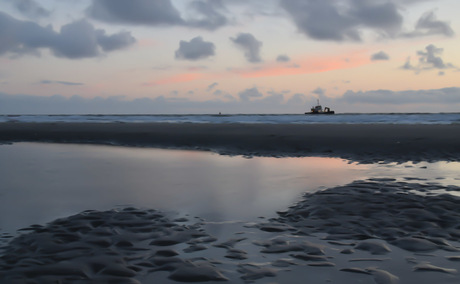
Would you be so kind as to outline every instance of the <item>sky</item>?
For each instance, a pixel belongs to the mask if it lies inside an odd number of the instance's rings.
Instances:
[[[0,114],[171,114],[304,113],[319,101],[339,113],[394,112],[460,112],[460,42],[458,35],[460,28],[460,1],[452,0],[129,0],[0,0]]]

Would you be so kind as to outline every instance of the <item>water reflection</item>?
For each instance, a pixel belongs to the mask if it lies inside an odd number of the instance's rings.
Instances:
[[[202,217],[210,221],[239,220],[251,221],[261,216],[273,217],[277,210],[283,210],[293,203],[306,191],[346,184],[358,179],[373,177],[396,176],[403,178],[407,175],[418,176],[422,173],[431,173],[433,179],[441,177],[442,173],[452,170],[452,165],[440,164],[425,166],[435,168],[435,173],[418,164],[411,167],[404,165],[358,165],[341,159],[312,157],[306,158],[256,158],[228,157],[206,152],[149,149],[85,145],[19,143],[12,145],[0,145],[0,179],[2,183],[0,191],[0,227],[3,232],[13,232],[17,229],[36,223],[42,224],[60,217],[71,215],[88,209],[105,210],[121,205],[127,205],[171,211]]]

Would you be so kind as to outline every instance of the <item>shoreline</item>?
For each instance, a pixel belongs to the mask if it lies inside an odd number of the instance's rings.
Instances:
[[[0,124],[0,143],[31,142],[44,142],[94,144],[127,146],[203,150],[229,155],[291,157],[314,156],[324,156],[348,159],[364,163],[419,161],[460,161],[460,124],[454,124],[416,124],[412,125],[406,124],[210,124],[188,123],[28,123],[8,122]]]

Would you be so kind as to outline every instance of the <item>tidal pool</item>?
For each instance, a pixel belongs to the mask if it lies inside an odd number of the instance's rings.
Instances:
[[[211,152],[89,145],[32,143],[18,143],[0,146],[0,232],[13,234],[18,229],[34,224],[44,224],[57,218],[68,216],[88,209],[103,210],[128,206],[143,208],[152,208],[213,221],[255,220],[260,217],[275,217],[278,210],[284,210],[297,201],[304,193],[346,184],[357,180],[371,178],[395,178],[401,180],[419,180],[450,185],[460,185],[458,176],[459,163],[434,163],[370,165],[357,164],[343,159],[320,157],[286,158],[256,157],[250,159],[238,156],[223,156]]]

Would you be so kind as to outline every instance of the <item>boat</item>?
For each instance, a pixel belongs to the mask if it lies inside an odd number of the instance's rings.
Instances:
[[[317,105],[312,107],[310,112],[306,112],[305,114],[335,114],[335,112],[328,107],[326,107],[323,109],[319,102],[319,98],[317,101]]]

